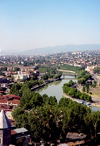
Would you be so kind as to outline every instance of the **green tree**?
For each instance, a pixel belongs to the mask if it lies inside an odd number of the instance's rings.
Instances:
[[[48,78],[48,74],[44,74],[42,77],[43,80],[47,80]]]
[[[31,106],[29,102],[31,99],[34,93],[32,92],[31,91],[29,88],[25,88],[25,90],[23,90],[23,94],[20,100],[20,107],[24,109],[28,109],[26,110],[31,109]]]
[[[46,141],[56,140],[58,139],[60,134],[59,131],[59,127],[57,127],[57,125],[56,121],[57,115],[54,114],[55,109],[57,111],[54,107],[54,111],[50,105],[46,105],[43,107],[38,107],[36,110],[32,109],[34,110],[29,113],[29,120],[30,130],[32,138],[33,139],[35,140],[33,141],[40,141],[41,137],[44,141],[48,142]]]
[[[88,94],[89,90],[89,86],[86,86],[86,91]]]
[[[78,83],[81,84],[85,84],[86,79],[82,78],[79,78],[81,79],[78,79]]]
[[[53,105],[57,104],[57,100],[55,96],[51,97],[53,96],[50,96],[49,99],[48,103],[53,106]]]
[[[32,108],[36,107],[35,108],[38,106],[42,106],[43,102],[43,100],[42,96],[38,93],[34,93],[32,97],[29,102],[29,104],[31,107]]]
[[[72,87],[70,91],[69,89],[68,95],[72,95],[70,96],[75,97],[75,95],[77,91],[77,89],[74,89]]]
[[[48,104],[49,100],[49,99],[48,95],[44,94],[42,96],[43,100],[44,105],[45,104]]]
[[[12,94],[19,95],[19,92],[22,86],[23,85],[19,83],[17,84],[12,85],[11,89],[10,90],[11,95]]]
[[[37,75],[38,74],[34,73],[32,75],[32,80],[37,80],[38,78],[37,79]]]
[[[84,93],[85,91],[85,87],[84,85],[82,89],[83,91]]]
[[[61,98],[59,102],[59,106],[66,107],[68,107],[68,105],[70,101],[68,98]]]
[[[15,125],[16,123],[16,127],[23,127],[28,128],[28,113],[24,111],[21,107],[19,107],[15,109],[12,113],[12,115],[16,122]]]
[[[85,130],[87,131],[85,131],[89,136],[90,134],[91,139],[94,135],[95,141],[97,137],[97,134],[100,130],[100,111],[96,111],[98,112],[92,112],[88,114],[86,114],[88,115],[84,117],[85,123],[85,127],[86,125]]]

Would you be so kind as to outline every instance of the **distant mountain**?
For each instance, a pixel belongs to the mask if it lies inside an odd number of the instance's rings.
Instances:
[[[38,48],[25,51],[20,52],[16,52],[18,51],[16,50],[11,51],[11,50],[3,52],[2,50],[0,53],[0,55],[44,55],[56,53],[63,52],[69,52],[80,51],[95,50],[100,50],[100,44],[86,44],[84,45],[62,45],[51,47]]]
[[[25,51],[21,52],[20,51],[20,55],[41,55],[50,54],[62,52],[70,52],[79,51],[94,50],[99,50],[100,48],[100,44],[87,44],[83,45],[64,45],[60,46],[50,47],[38,48]]]

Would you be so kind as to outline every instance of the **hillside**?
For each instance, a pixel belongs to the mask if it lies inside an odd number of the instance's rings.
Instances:
[[[30,50],[24,51],[25,52],[20,52],[20,55],[39,55],[50,54],[62,52],[68,52],[79,51],[94,50],[99,50],[100,49],[100,45],[98,44],[87,44],[85,45],[65,45],[52,47],[38,48]]]

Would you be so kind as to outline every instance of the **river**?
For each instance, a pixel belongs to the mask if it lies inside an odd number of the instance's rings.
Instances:
[[[61,99],[63,95],[63,89],[62,88],[64,83],[68,83],[70,80],[74,80],[72,81],[77,82],[77,79],[73,76],[64,76],[65,78],[55,82],[49,84],[43,87],[36,91],[37,92],[41,94],[41,95],[46,94],[49,96],[55,96],[57,100],[58,103],[60,99]],[[92,111],[96,111],[99,110],[100,112],[100,108],[94,107],[92,107]]]

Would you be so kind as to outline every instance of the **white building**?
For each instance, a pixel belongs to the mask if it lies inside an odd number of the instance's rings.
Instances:
[[[88,67],[84,69],[89,72],[94,69],[95,66],[86,66]]]
[[[15,81],[20,80],[24,81],[28,78],[29,78],[30,75],[25,73],[20,72],[22,73],[20,73],[19,71],[17,75],[13,75]]]

